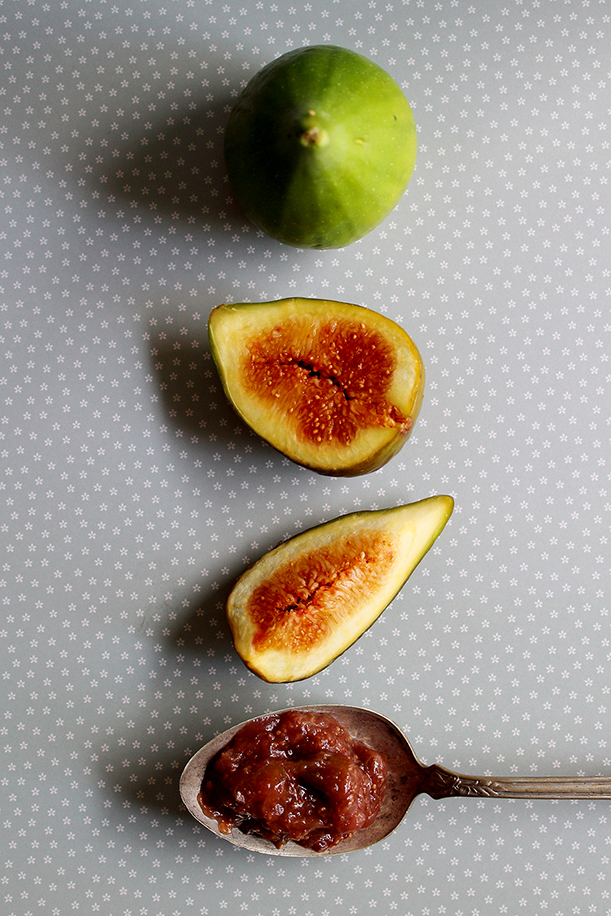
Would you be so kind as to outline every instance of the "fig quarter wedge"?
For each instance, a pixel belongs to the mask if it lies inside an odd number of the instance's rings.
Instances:
[[[318,299],[289,298],[270,302],[220,305],[211,311],[208,326],[209,343],[226,395],[241,418],[267,442],[291,460],[323,475],[354,476],[374,471],[386,463],[402,448],[412,431],[421,406],[424,387],[424,365],[418,349],[406,332],[396,322],[363,306]]]
[[[276,683],[296,681],[310,677],[326,667],[349,647],[375,622],[399,591],[444,528],[453,511],[454,501],[450,496],[436,495],[417,502],[381,510],[368,510],[347,514],[301,533],[268,552],[240,577],[228,598],[226,612],[236,650],[248,668],[265,681]]]

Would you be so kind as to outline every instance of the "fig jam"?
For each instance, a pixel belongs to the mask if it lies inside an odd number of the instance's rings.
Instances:
[[[331,715],[315,711],[292,710],[266,716],[246,724],[207,766],[198,799],[204,814],[217,820],[221,832],[228,833],[233,828],[268,839],[278,848],[290,840],[319,853],[333,846],[375,821],[383,802],[386,780],[386,757],[355,739]]]

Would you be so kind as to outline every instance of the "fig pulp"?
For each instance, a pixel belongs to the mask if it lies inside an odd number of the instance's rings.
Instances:
[[[322,670],[356,641],[377,619],[400,590],[443,529],[453,510],[454,501],[451,496],[437,495],[414,503],[383,510],[369,510],[349,514],[312,528],[283,543],[262,557],[238,580],[227,601],[227,617],[236,650],[246,665],[263,680],[275,683],[302,680]]]
[[[342,248],[367,234],[394,209],[407,187],[415,166],[417,147],[416,128],[410,105],[396,81],[376,63],[353,51],[330,45],[296,48],[263,67],[246,86],[230,114],[225,133],[225,160],[229,181],[236,198],[246,216],[273,238],[300,248]]]
[[[365,307],[324,300],[291,298],[267,303],[221,305],[211,311],[208,328],[211,349],[226,395],[241,418],[266,441],[290,459],[323,475],[354,476],[376,470],[393,457],[409,437],[421,406],[424,384],[424,365],[412,338],[395,322]]]

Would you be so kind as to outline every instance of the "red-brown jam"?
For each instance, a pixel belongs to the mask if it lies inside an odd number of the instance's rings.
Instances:
[[[315,851],[326,850],[372,823],[380,811],[386,785],[386,759],[384,755],[357,741],[330,715],[320,712],[295,710],[266,716],[245,725],[208,764],[198,798],[204,814],[217,820],[221,832],[228,833],[233,828],[268,839],[279,848],[290,840]]]

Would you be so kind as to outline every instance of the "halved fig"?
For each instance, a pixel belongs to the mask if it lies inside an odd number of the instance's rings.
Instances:
[[[369,510],[351,513],[310,529],[283,543],[265,555],[240,577],[228,598],[226,612],[236,650],[248,668],[265,681],[276,683],[302,680],[322,670],[356,641],[377,619],[400,590],[441,532],[453,511],[454,500],[451,496],[437,495],[417,502],[382,510]]]
[[[335,476],[354,476],[378,469],[400,450],[410,434],[421,407],[424,384],[424,366],[417,348],[406,332],[392,320],[362,306],[326,300],[291,298],[263,303],[222,304],[211,311],[208,327],[210,346],[226,395],[239,415],[260,436],[291,460],[318,473]]]

